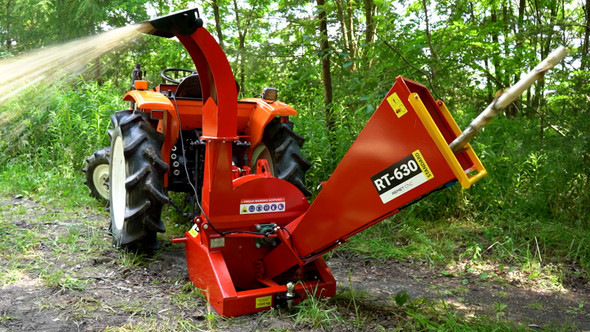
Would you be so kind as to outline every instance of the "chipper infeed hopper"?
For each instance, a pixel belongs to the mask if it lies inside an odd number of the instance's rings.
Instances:
[[[254,171],[241,174],[232,163],[232,141],[251,139],[236,129],[236,115],[240,110],[233,73],[220,46],[203,26],[195,10],[187,10],[147,22],[154,28],[149,33],[166,37],[177,37],[186,48],[193,60],[199,75],[203,107],[198,116],[202,124],[202,139],[206,144],[202,190],[198,194],[202,211],[185,237],[173,240],[184,244],[190,278],[216,310],[222,316],[233,316],[265,310],[275,306],[294,304],[308,296],[330,297],[336,293],[336,283],[322,255],[345,242],[347,238],[391,216],[434,191],[458,183],[465,189],[486,175],[486,171],[468,143],[461,143],[452,151],[449,145],[462,133],[443,102],[434,100],[425,86],[403,77],[397,77],[391,89],[311,204],[295,185],[272,175],[267,160],[259,159]],[[274,118],[286,124],[288,115],[264,112],[272,107],[260,107],[251,116],[265,121],[257,121],[262,128]],[[167,114],[162,121],[175,122],[181,121],[171,102],[160,96],[165,101]],[[166,132],[166,138],[177,135]],[[167,142],[164,148],[175,142]]]

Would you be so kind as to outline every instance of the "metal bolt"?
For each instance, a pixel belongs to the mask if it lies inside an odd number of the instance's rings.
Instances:
[[[208,229],[209,228],[208,224],[204,224],[203,227],[203,229]]]
[[[292,282],[288,282],[286,285],[287,289],[287,296],[289,296],[291,297],[295,295],[294,292],[295,286]]]
[[[261,230],[261,225],[256,225],[256,230],[259,231]]]
[[[295,291],[294,293],[295,286],[292,282],[288,282],[286,286],[287,288],[287,295],[286,295],[288,299],[287,302],[289,310],[291,308],[293,304],[293,300],[295,297]]]
[[[255,246],[256,248],[260,248],[261,246],[261,244],[260,243],[256,243]]]

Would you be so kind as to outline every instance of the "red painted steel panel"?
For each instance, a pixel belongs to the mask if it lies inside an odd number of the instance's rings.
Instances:
[[[294,246],[301,256],[306,256],[354,233],[369,223],[455,179],[452,171],[408,101],[411,93],[399,79],[387,95],[397,93],[408,112],[399,118],[388,102],[384,100],[367,124],[327,182],[297,227],[291,231]],[[371,178],[419,149],[432,172],[434,177],[404,194],[384,204]]]
[[[261,284],[251,283],[247,288],[243,288],[244,283],[241,279],[245,277],[250,279],[255,278],[257,274],[251,275],[251,270],[238,271],[243,265],[237,261],[238,257],[234,256],[236,247],[240,248],[255,256],[261,256],[255,250],[266,251],[262,249],[256,249],[252,246],[245,246],[244,239],[226,239],[226,241],[235,240],[235,242],[228,244],[227,248],[209,249],[201,243],[201,235],[193,236],[187,231],[186,236],[185,249],[190,279],[203,293],[211,305],[220,315],[229,317],[252,313],[269,309],[274,305],[277,294],[286,292],[286,285],[265,286]],[[303,280],[295,285],[295,292],[301,296],[294,302],[295,304],[314,292],[319,297],[332,297],[336,291],[336,283],[329,269],[323,259],[319,258],[306,268],[318,276],[317,280]],[[227,251],[227,256],[233,256],[228,261],[221,252]],[[234,270],[233,276],[229,271]],[[246,257],[248,253],[241,256]]]
[[[291,232],[291,242],[299,256],[311,260],[320,255],[322,250],[330,249],[338,243],[392,214],[405,205],[456,179],[456,177],[424,125],[408,100],[412,94],[402,77],[398,77],[394,85],[326,183],[306,213],[300,218],[286,226]],[[297,258],[289,254],[285,247],[291,243],[283,243],[264,258],[266,272],[271,277],[279,274],[297,264]],[[412,87],[420,92],[421,99],[427,99],[426,105],[428,111],[438,117],[439,109],[433,107],[434,102],[428,91],[411,82]],[[426,163],[430,173],[430,178],[417,178],[419,171],[411,172],[407,169],[411,159],[413,168],[419,163]],[[390,182],[395,183],[394,175],[400,175],[401,179],[398,186],[393,187],[385,193],[379,192],[379,185],[386,187]],[[447,137],[454,135],[446,125],[439,121],[440,129]],[[405,171],[412,177],[406,179],[402,176]]]

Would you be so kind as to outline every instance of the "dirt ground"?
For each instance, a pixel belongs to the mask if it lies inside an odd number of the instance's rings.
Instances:
[[[0,331],[72,331],[135,330],[150,331],[159,330],[298,331],[330,329],[345,331],[366,330],[395,330],[404,322],[394,296],[405,290],[408,294],[412,305],[434,304],[433,309],[459,313],[464,317],[483,317],[510,322],[529,329],[590,330],[590,286],[587,279],[564,277],[563,287],[552,288],[541,285],[542,280],[533,280],[497,266],[471,267],[460,263],[451,268],[432,268],[421,262],[373,261],[339,250],[327,260],[339,284],[339,296],[327,303],[327,308],[335,308],[338,318],[330,325],[313,328],[312,324],[297,324],[289,312],[274,311],[226,319],[213,314],[204,300],[190,285],[182,246],[168,245],[154,257],[148,258],[122,254],[109,246],[106,215],[89,207],[65,211],[23,198],[5,197],[0,199],[0,247],[3,251],[0,265]]]

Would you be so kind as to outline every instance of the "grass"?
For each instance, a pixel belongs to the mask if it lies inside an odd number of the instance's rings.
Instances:
[[[43,272],[40,277],[44,282],[46,286],[57,289],[60,291],[83,291],[86,287],[93,280],[87,279],[81,279],[74,277],[67,273],[62,270],[57,270],[54,272]]]
[[[3,312],[0,316],[0,322],[7,322],[11,320],[14,320],[16,317],[9,315],[5,312]]]
[[[362,309],[360,301],[365,301],[369,299],[370,295],[363,291],[356,290],[352,285],[352,274],[350,271],[348,280],[349,286],[335,295],[334,300],[337,303],[342,303],[347,309],[355,314],[351,320],[352,324],[358,328],[363,328],[366,326],[368,318],[362,313]]]
[[[327,299],[318,297],[321,295],[317,293],[317,289],[308,290],[307,291],[307,296],[304,300],[294,307],[294,312],[291,316],[296,326],[307,326],[313,329],[317,328],[321,328],[325,330],[331,330],[333,325],[338,322],[342,322],[342,320],[339,316],[336,308],[328,305]]]
[[[540,311],[544,311],[546,309],[544,304],[540,302],[532,302],[528,304],[528,307],[534,310]]]

